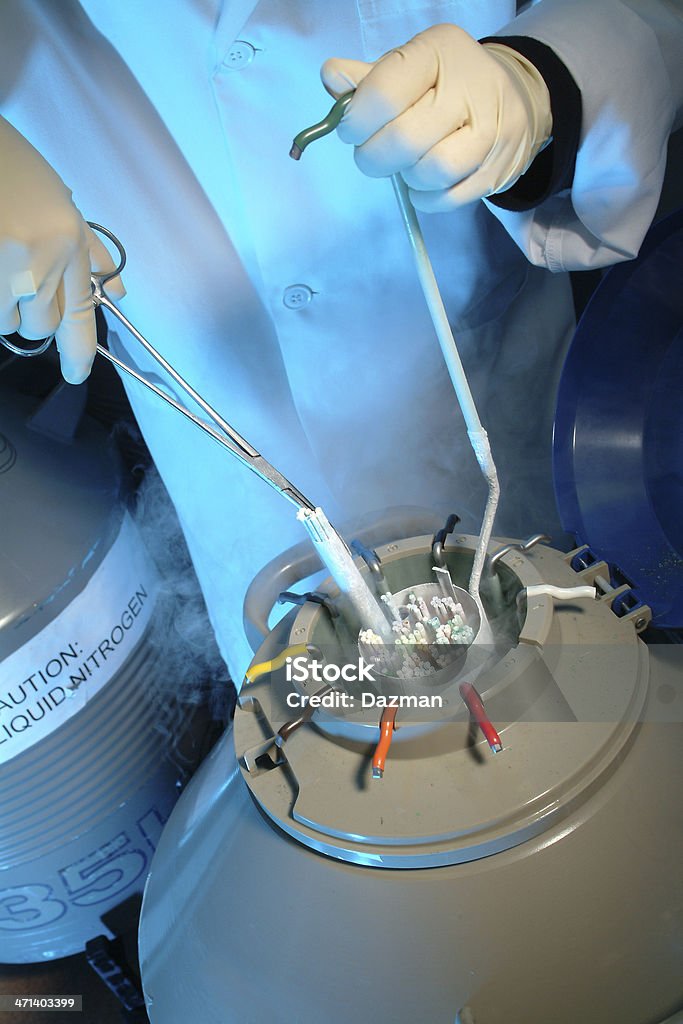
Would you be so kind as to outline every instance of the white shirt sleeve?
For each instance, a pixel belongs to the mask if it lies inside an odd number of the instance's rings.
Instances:
[[[656,210],[664,176],[669,133],[678,125],[683,109],[683,3],[679,0],[544,0],[497,33],[501,35],[525,35],[545,43],[558,55],[573,77],[582,95],[582,126],[572,186],[530,210],[516,213],[486,204],[533,263],[554,271],[599,267],[635,257]]]

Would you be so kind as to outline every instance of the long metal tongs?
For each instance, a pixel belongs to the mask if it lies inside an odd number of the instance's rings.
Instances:
[[[126,260],[126,254],[122,244],[112,232],[100,225],[89,222],[90,227],[109,238],[118,250],[121,261],[117,269],[109,274],[92,274],[93,301],[96,306],[103,306],[116,317],[186,394],[199,405],[217,428],[213,427],[111,353],[106,347],[97,344],[97,352],[138,381],[195,424],[230,452],[248,468],[299,509],[315,510],[315,505],[236,431],[168,362],[131,323],[106,294],[104,287],[106,282],[119,274]]]
[[[106,283],[119,275],[126,264],[126,252],[120,240],[108,229],[96,223],[88,222],[90,227],[110,240],[119,252],[119,262],[115,269],[106,273],[91,272],[92,297],[94,305],[106,308],[133,336],[164,370],[173,381],[202,409],[212,422],[213,426],[200,417],[98,343],[96,347],[99,354],[136,380],[201,429],[299,509],[314,511],[315,507],[297,488],[254,449],[167,361],[133,325],[108,296],[105,290]],[[0,334],[0,342],[14,354],[25,357],[37,356],[48,348],[55,336],[51,336],[34,347],[20,347]]]

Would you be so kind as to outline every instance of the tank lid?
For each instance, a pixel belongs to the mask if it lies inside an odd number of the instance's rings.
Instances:
[[[652,608],[653,624],[661,628],[683,628],[683,291],[680,274],[683,267],[683,210],[652,227],[636,260],[613,267],[595,292],[577,328],[561,375],[554,431],[554,471],[556,495],[564,528],[628,578],[638,599]]]

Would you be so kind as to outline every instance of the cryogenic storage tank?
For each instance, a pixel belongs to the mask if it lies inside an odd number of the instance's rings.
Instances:
[[[344,608],[317,601],[294,610],[265,637],[253,662],[271,667],[243,689],[233,725],[187,789],[164,830],[146,889],[140,929],[141,970],[152,1024],[180,1024],[193,1016],[206,1024],[268,1020],[283,1024],[369,1022],[460,1024],[651,1024],[667,1019],[683,1006],[680,954],[683,920],[680,865],[683,861],[683,690],[680,628],[683,624],[680,466],[681,406],[665,399],[683,386],[683,298],[677,285],[683,254],[683,222],[680,217],[654,232],[639,261],[615,271],[577,333],[560,392],[555,443],[558,489],[566,526],[576,531],[582,544],[567,555],[541,543],[522,551],[518,543],[490,563],[482,596],[493,633],[489,644],[474,644],[446,678],[333,683],[355,703],[321,707],[308,722],[296,698],[323,690],[320,677],[295,678],[282,655],[293,647],[329,667],[347,664],[354,639],[344,634]],[[428,535],[384,542],[376,552],[391,593],[430,582],[435,555]],[[364,689],[391,696],[439,696],[428,709],[399,710],[382,781],[370,777],[381,711],[361,705]],[[503,748],[493,755],[460,697],[460,682],[473,680]],[[475,539],[457,534],[445,543],[446,562],[456,585],[467,583]],[[264,587],[261,620],[277,590]],[[334,603],[338,597],[330,581],[319,588]],[[576,594],[576,585],[595,587],[595,598]]]
[[[162,705],[157,689],[158,657],[146,642],[154,616],[157,588],[156,574],[122,499],[120,473],[104,431],[90,419],[79,420],[82,391],[62,384],[39,411],[34,400],[4,390],[0,398],[0,504],[4,513],[0,545],[0,962],[9,963],[37,962],[82,951],[88,939],[109,931],[101,918],[142,888],[161,829],[177,797],[178,769],[169,759],[172,708]]]

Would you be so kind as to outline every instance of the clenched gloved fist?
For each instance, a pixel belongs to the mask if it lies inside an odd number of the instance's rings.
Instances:
[[[70,192],[55,172],[36,150],[7,122],[0,117],[0,163],[2,167],[2,187],[0,191],[0,334],[18,333],[28,340],[37,340],[55,333],[63,376],[71,383],[80,383],[88,376],[96,351],[96,336],[90,277],[91,269],[107,272],[115,268],[109,253],[86,223],[72,201]],[[117,278],[107,285],[111,294],[118,297],[125,293]]]
[[[429,28],[373,64],[353,60],[331,59],[324,64],[320,75],[327,90],[337,97],[355,87],[356,91],[337,130],[342,141],[355,145],[356,164],[368,176],[377,177],[400,173],[411,190],[411,199],[417,209],[429,212],[448,210],[509,188],[524,173],[552,135],[552,119],[548,89],[540,73],[525,57],[503,44],[479,43],[455,25],[443,24]]]

